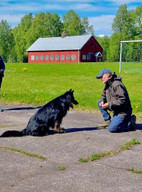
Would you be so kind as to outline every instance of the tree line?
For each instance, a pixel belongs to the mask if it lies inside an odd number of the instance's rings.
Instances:
[[[137,7],[136,10],[128,10],[126,4],[123,5],[119,7],[115,17],[112,25],[112,29],[113,33],[110,38],[106,36],[105,37],[101,39],[101,38],[98,39],[99,41],[102,45],[104,49],[103,55],[104,61],[110,61],[115,62],[119,61],[120,53],[120,41],[131,40],[142,40],[142,5]],[[132,61],[142,61],[142,43],[126,43],[123,47],[122,61],[127,61],[125,62]]]
[[[94,35],[93,25],[89,25],[89,21],[87,17],[80,18],[80,17],[74,10],[69,10],[66,14],[62,15],[62,21],[60,17],[57,13],[53,13],[47,12],[46,13],[40,12],[34,16],[30,13],[21,18],[21,22],[17,26],[12,29],[9,25],[6,20],[1,20],[0,25],[0,52],[5,62],[27,62],[27,49],[40,37],[57,37],[61,36],[62,32],[65,31],[67,36],[79,35],[90,34]],[[113,33],[110,37],[106,36],[102,38],[96,37],[104,49],[103,56],[103,61],[119,61],[119,57],[120,43],[121,40],[135,40],[142,39],[142,5],[136,8],[136,10],[128,11],[126,3],[125,5],[120,6],[115,17],[112,25],[112,29]],[[140,52],[142,52],[140,45],[141,44],[131,43],[130,46],[126,46],[124,49],[123,60],[131,61],[132,55],[137,59],[142,60]]]

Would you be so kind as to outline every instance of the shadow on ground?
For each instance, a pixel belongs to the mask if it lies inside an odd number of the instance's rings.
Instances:
[[[69,128],[65,130],[67,134],[68,133],[77,132],[87,131],[90,131],[99,130],[95,127],[87,127],[83,128]]]
[[[136,130],[142,130],[142,124],[136,124]]]
[[[8,111],[21,110],[33,110],[41,108],[41,106],[36,106],[38,107],[22,107],[10,108],[4,109],[4,111]]]
[[[64,129],[65,132],[64,133],[59,133],[61,134],[71,133],[76,132],[90,131],[99,130],[97,128],[93,127],[85,127],[83,128],[70,128]],[[49,130],[49,135],[58,134],[60,134],[58,133],[53,130]]]

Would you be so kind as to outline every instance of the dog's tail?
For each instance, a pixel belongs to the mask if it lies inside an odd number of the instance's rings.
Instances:
[[[0,137],[20,137],[24,136],[24,135],[23,131],[9,130],[11,131],[7,131],[3,133]]]

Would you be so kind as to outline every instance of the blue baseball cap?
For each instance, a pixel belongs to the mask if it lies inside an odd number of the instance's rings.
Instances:
[[[108,73],[108,74],[112,75],[112,71],[111,73],[110,69],[104,69],[100,71],[99,75],[96,76],[97,79],[100,79],[103,75]]]

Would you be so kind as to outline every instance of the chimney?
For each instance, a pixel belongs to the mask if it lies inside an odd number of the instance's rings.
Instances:
[[[62,36],[60,37],[64,38],[66,36],[66,32],[64,30],[62,33]]]

